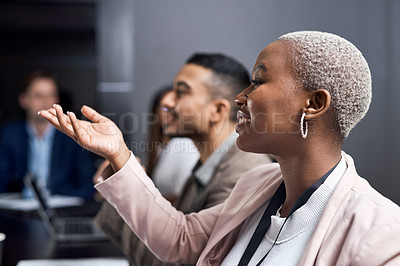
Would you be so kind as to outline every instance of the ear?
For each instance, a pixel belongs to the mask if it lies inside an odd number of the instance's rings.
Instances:
[[[28,101],[26,93],[20,93],[18,96],[18,100],[20,105],[22,109],[26,110],[27,109],[29,104]]]
[[[306,114],[306,119],[316,119],[320,117],[329,109],[331,102],[331,98],[330,94],[327,90],[323,89],[317,89],[319,90],[312,91],[307,101],[307,106],[304,111]]]
[[[230,110],[231,106],[230,102],[226,99],[218,99],[211,102],[211,106],[210,110],[211,110],[210,118],[210,122],[214,124],[224,120],[229,117]]]

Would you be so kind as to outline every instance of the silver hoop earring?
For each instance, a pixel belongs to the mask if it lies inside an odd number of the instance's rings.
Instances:
[[[304,121],[304,120],[306,113],[304,112],[301,117],[300,124],[300,128],[301,134],[304,140],[305,139],[306,139],[308,132],[308,125],[307,121]],[[303,125],[305,124],[305,131]]]

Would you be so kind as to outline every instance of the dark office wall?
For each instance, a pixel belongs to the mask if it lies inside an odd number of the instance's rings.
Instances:
[[[343,149],[354,157],[359,173],[364,176],[383,194],[400,204],[400,195],[397,191],[400,187],[397,168],[400,152],[400,142],[397,137],[399,132],[400,96],[399,90],[400,46],[399,27],[400,1],[392,0],[341,0],[337,1],[323,0],[275,0],[271,1],[259,0],[238,1],[224,0],[183,1],[179,0],[148,0],[135,2],[134,22],[135,34],[135,74],[134,79],[135,89],[132,100],[135,112],[140,115],[147,111],[153,93],[160,85],[170,82],[187,57],[195,51],[224,52],[241,60],[250,69],[261,49],[280,35],[294,30],[319,30],[333,32],[348,39],[358,46],[369,62],[373,77],[373,101],[369,112],[366,117],[350,135]],[[135,134],[135,141],[139,143],[145,141],[147,136],[143,128]]]
[[[116,123],[122,131],[126,142],[130,148],[136,152],[134,136],[140,134],[136,127],[138,123],[137,116],[133,110],[135,104],[133,100],[140,96],[141,92],[134,91],[134,31],[135,27],[134,18],[134,5],[132,0],[100,0],[96,2],[97,4],[97,15],[96,32],[98,77],[96,88],[96,93],[98,101],[98,110]]]
[[[4,123],[20,119],[24,115],[17,102],[17,96],[23,81],[27,74],[37,69],[43,69],[51,71],[56,74],[61,92],[61,100],[68,109],[77,111],[83,103],[94,105],[95,99],[96,62],[95,57],[95,5],[88,3],[40,1],[2,1],[0,5],[0,95],[0,122]]]

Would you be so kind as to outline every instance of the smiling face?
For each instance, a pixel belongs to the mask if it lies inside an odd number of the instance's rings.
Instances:
[[[193,138],[197,135],[206,134],[210,123],[209,111],[210,107],[210,97],[208,88],[208,84],[212,76],[213,72],[210,70],[194,64],[187,64],[183,66],[175,77],[173,83],[173,92],[165,96],[161,102],[161,106],[166,107],[169,113],[167,123],[164,127],[164,133],[171,136],[185,136]]]
[[[304,109],[307,105],[307,92],[301,89],[296,81],[293,69],[289,59],[289,47],[284,41],[276,41],[269,45],[261,52],[256,61],[252,74],[252,84],[236,97],[237,104],[241,106],[238,116],[239,123],[235,130],[240,134],[237,140],[238,147],[245,151],[278,155],[296,146],[296,142],[301,141],[301,136],[299,132],[299,125],[300,117]]]

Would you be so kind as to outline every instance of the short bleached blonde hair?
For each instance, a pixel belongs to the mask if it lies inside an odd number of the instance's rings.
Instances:
[[[350,42],[339,36],[329,33],[313,31],[302,31],[285,34],[279,37],[278,39],[289,43],[292,58],[296,76],[303,88],[308,90],[325,89],[331,94],[331,101],[340,135],[342,139],[346,138],[351,130],[365,115],[369,108],[372,96],[372,85],[370,69],[367,62],[360,51]]]

